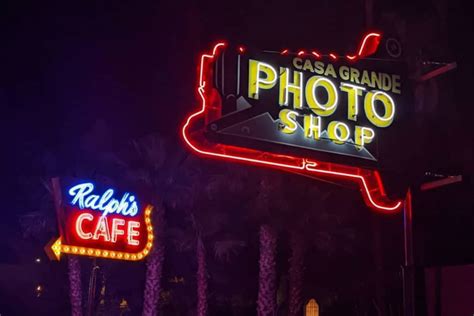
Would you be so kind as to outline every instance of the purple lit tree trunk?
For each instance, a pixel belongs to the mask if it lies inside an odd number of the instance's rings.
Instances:
[[[70,288],[71,316],[82,316],[82,296],[81,275],[80,264],[78,258],[73,256],[68,256],[68,273]]]
[[[156,316],[158,313],[158,305],[161,286],[161,279],[163,267],[164,255],[163,230],[165,225],[164,220],[164,208],[158,203],[154,203],[155,207],[154,212],[154,240],[153,247],[147,259],[146,266],[146,275],[143,310],[142,315],[145,316]]]
[[[260,228],[260,249],[259,272],[259,288],[257,304],[257,312],[258,316],[274,316],[276,312],[276,264],[275,260],[277,235],[273,228],[268,225],[262,225]]]
[[[293,316],[302,315],[302,307],[303,303],[302,294],[303,279],[304,273],[304,255],[305,253],[304,240],[299,233],[293,232],[291,235],[290,243],[292,254],[291,253],[289,272],[289,308],[288,315]]]
[[[204,245],[202,241],[201,237],[198,237],[197,242],[197,247],[196,251],[197,259],[197,304],[197,316],[207,316],[207,289],[208,285],[207,280],[206,257]]]

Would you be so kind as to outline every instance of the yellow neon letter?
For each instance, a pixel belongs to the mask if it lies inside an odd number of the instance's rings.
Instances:
[[[303,86],[303,76],[301,72],[295,71],[293,73],[293,83],[289,83],[289,68],[280,68],[280,79],[279,102],[280,105],[288,105],[288,94],[290,91],[293,95],[293,108],[302,108],[302,97],[301,97]]]
[[[384,128],[390,126],[394,120],[395,110],[395,105],[393,100],[387,93],[380,91],[372,91],[366,94],[364,104],[365,113],[368,120],[373,124],[378,127]],[[376,112],[375,105],[375,101],[380,101],[384,107],[384,114],[380,115]]]
[[[375,133],[373,129],[366,127],[356,126],[355,129],[355,140],[356,148],[360,150],[364,147],[365,144],[371,143],[375,136]]]
[[[302,68],[302,59],[298,57],[297,57],[293,59],[293,66],[297,69],[301,70]]]
[[[333,121],[331,122],[330,122],[327,129],[329,138],[335,143],[338,144],[343,144],[348,140],[350,136],[350,132],[349,128],[345,123],[337,121]]]
[[[340,86],[340,89],[348,93],[348,119],[353,121],[357,121],[358,109],[358,97],[362,95],[362,91],[365,91],[365,88],[351,84],[346,83],[342,82]]]
[[[323,62],[319,61],[315,61],[314,64],[314,72],[317,74],[322,75],[324,72],[324,66],[325,64]]]
[[[339,75],[342,80],[349,80],[350,77],[349,72],[349,68],[346,66],[342,66],[340,67],[339,68]]]
[[[400,94],[401,92],[400,87],[401,89],[400,76],[398,75],[392,75],[392,92],[395,93]]]
[[[296,131],[297,127],[296,117],[298,116],[298,112],[287,109],[284,109],[279,112],[279,119],[283,126],[282,125],[281,131],[287,134],[292,134]]]
[[[271,65],[258,61],[250,59],[249,62],[249,81],[248,94],[249,98],[258,99],[259,97],[259,89],[271,89],[275,85],[277,77],[277,73],[275,69]],[[261,78],[260,75],[261,71],[265,74],[266,78]]]
[[[314,138],[312,139],[318,140],[320,139],[321,129],[321,117],[317,116],[316,117],[310,114],[311,115],[306,115],[304,118],[304,133],[305,137],[310,138]]]
[[[309,71],[314,72],[313,66],[312,65],[311,60],[307,59],[304,64],[303,69],[305,71]]]
[[[338,96],[336,88],[334,84],[328,79],[323,77],[317,76],[313,76],[307,81],[305,92],[307,104],[314,113],[321,116],[328,116],[332,115],[335,111],[337,107]],[[328,96],[325,104],[321,104],[317,99],[316,92],[316,88],[321,87],[326,90]]]

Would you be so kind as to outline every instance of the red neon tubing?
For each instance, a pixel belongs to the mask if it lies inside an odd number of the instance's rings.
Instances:
[[[206,82],[204,76],[204,72],[207,60],[213,60],[220,48],[224,48],[226,44],[224,42],[220,42],[213,47],[212,54],[202,54],[200,61],[199,79],[197,91],[202,101],[201,108],[188,116],[181,130],[183,139],[190,148],[201,155],[217,158],[243,162],[272,167],[284,170],[311,175],[329,176],[333,178],[352,181],[357,183],[360,188],[367,205],[375,210],[384,213],[396,213],[402,204],[400,200],[394,201],[390,200],[386,197],[382,182],[377,171],[367,170],[359,168],[328,163],[320,163],[311,159],[285,155],[279,155],[267,152],[234,146],[223,145],[219,144],[210,144],[206,141],[199,141],[191,137],[188,129],[192,121],[205,114],[207,108],[206,89]],[[365,47],[362,43],[360,51]],[[353,172],[343,171],[349,169]]]
[[[349,61],[355,61],[358,59],[363,58],[369,56],[373,54],[377,51],[382,35],[377,32],[366,33],[362,39],[359,45],[358,51],[350,56],[350,54],[345,56]],[[326,55],[333,60],[337,60],[339,55],[333,52]],[[298,56],[302,56],[306,54],[305,50],[300,50],[295,54]],[[312,50],[311,54],[320,59],[321,55],[317,52]],[[285,49],[279,54],[285,55],[290,53],[289,49]]]
[[[372,32],[365,35],[360,44],[359,49],[357,53],[353,55],[349,55],[345,56],[350,60],[353,61],[359,58],[367,57],[368,56],[376,52],[381,38],[381,34],[376,32]],[[370,39],[372,39],[371,45],[368,45],[369,38]]]

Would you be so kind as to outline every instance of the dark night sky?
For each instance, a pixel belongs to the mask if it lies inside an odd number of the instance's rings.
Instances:
[[[344,40],[324,36],[331,48],[351,38],[355,46],[362,31],[362,16],[356,16],[358,28],[349,27],[347,19],[334,20],[325,18],[326,26],[312,17],[313,13],[330,11],[336,16],[335,8],[326,1],[317,6],[312,5],[312,13],[304,8],[310,3],[298,5],[291,19],[282,18],[283,3],[272,7],[263,3],[245,2],[224,5],[217,2],[205,2],[180,4],[151,2],[131,3],[100,3],[84,2],[47,4],[39,3],[26,5],[12,2],[5,11],[3,38],[0,101],[6,110],[4,129],[8,148],[8,195],[15,196],[10,207],[19,209],[15,202],[24,198],[15,186],[20,177],[37,176],[41,170],[31,164],[32,156],[42,148],[54,149],[59,146],[80,147],[80,137],[98,120],[103,121],[114,134],[112,139],[117,142],[156,131],[172,135],[177,134],[177,126],[194,105],[194,86],[198,54],[220,38],[253,44],[257,43],[262,47],[298,47],[306,39],[310,45],[317,45],[316,38],[329,30],[334,32],[336,27],[344,27]],[[354,8],[344,5],[344,11],[348,12]],[[7,216],[14,221],[16,211]],[[308,23],[312,31],[307,31]],[[278,31],[285,35],[277,36]]]
[[[41,176],[44,170],[32,163],[35,154],[46,148],[55,151],[58,147],[79,148],[81,136],[100,120],[112,133],[112,142],[116,145],[127,139],[154,132],[176,135],[178,126],[186,113],[193,109],[197,55],[220,38],[271,49],[310,47],[327,47],[342,51],[352,50],[365,30],[364,24],[363,1],[241,1],[232,3],[213,1],[152,1],[128,2],[106,1],[9,2],[3,12],[0,81],[0,102],[3,114],[2,127],[3,156],[7,159],[3,182],[6,194],[0,230],[12,231],[18,228],[18,215],[30,211],[34,207],[22,184],[25,179]],[[441,135],[441,140],[451,142],[436,156],[452,169],[472,173],[472,132],[467,127],[471,125],[472,115],[470,91],[472,84],[471,38],[472,24],[461,3],[449,2],[446,18],[446,36],[439,42],[449,47],[441,59],[458,61],[459,69],[444,80],[456,99],[447,104],[441,104],[438,109],[452,108],[454,113],[446,114],[447,123],[435,133]],[[412,21],[417,19],[429,1],[376,1],[378,10],[393,8]],[[467,132],[463,140],[454,135]],[[59,159],[78,159],[63,156]]]

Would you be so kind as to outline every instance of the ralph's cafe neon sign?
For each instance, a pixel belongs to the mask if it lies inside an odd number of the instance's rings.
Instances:
[[[59,260],[62,253],[70,255],[77,255],[110,259],[136,261],[144,259],[152,249],[153,243],[153,229],[151,219],[152,205],[144,204],[131,192],[121,192],[105,186],[100,186],[91,181],[66,180],[55,178],[53,182],[54,197],[56,206],[60,235],[47,249],[53,258]]]

